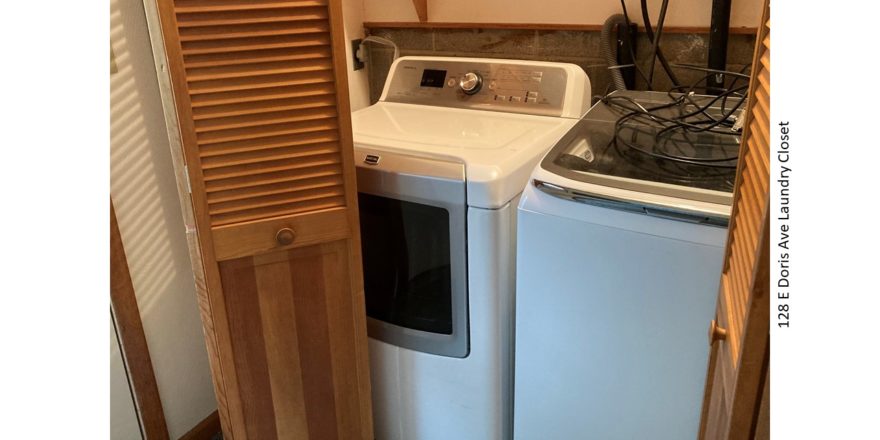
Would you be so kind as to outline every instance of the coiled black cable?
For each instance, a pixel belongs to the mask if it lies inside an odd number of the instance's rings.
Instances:
[[[699,80],[687,87],[675,86],[667,92],[671,102],[646,107],[630,97],[617,94],[610,94],[602,97],[602,103],[623,113],[616,121],[612,143],[654,158],[676,163],[714,168],[736,168],[737,155],[718,157],[703,157],[685,152],[681,146],[689,144],[695,151],[698,146],[691,136],[701,133],[710,133],[716,135],[738,136],[740,133],[731,129],[733,116],[743,106],[748,85],[736,87],[738,80],[749,77],[743,73],[748,66],[739,72],[709,72]],[[699,85],[717,73],[721,73],[733,78],[729,87],[723,88],[720,94],[706,97],[705,102],[697,102],[695,92],[700,89],[709,90],[709,85]],[[637,144],[640,135],[650,137],[650,146]],[[708,111],[720,101],[722,102],[720,114],[713,114]],[[725,108],[728,98],[739,98],[730,109]],[[670,145],[678,150],[678,153],[669,150]],[[628,130],[629,136],[624,135]]]

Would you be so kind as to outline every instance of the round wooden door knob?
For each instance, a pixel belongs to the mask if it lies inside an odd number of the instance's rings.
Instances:
[[[717,325],[717,321],[713,319],[710,323],[709,332],[709,339],[710,345],[717,341],[721,340],[725,340],[727,337],[727,330]]]
[[[277,232],[275,237],[278,244],[282,246],[286,246],[292,244],[294,240],[295,236],[294,231],[289,228],[282,228]]]

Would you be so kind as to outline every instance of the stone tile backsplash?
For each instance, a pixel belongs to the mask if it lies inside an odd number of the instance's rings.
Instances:
[[[383,37],[395,42],[399,48],[401,56],[420,55],[520,59],[565,62],[580,65],[590,77],[593,95],[599,95],[610,89],[611,79],[606,65],[601,56],[601,40],[599,31],[479,29],[426,29],[374,28],[368,30],[368,34]],[[694,34],[668,33],[663,35],[660,46],[670,64],[686,64],[705,67],[707,60],[708,34]],[[392,48],[370,43],[367,64],[370,86],[371,102],[376,102],[381,94],[393,57]],[[755,42],[754,35],[730,35],[728,49],[728,70],[743,70],[751,61]],[[646,73],[651,50],[651,43],[644,33],[640,31],[636,52],[641,67]],[[674,72],[682,84],[692,84],[706,75],[702,72],[678,68]],[[658,61],[655,67],[655,90],[667,90],[673,85]],[[636,88],[645,90],[646,82],[637,76]]]

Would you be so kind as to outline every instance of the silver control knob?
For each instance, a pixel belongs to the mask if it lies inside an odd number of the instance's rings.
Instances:
[[[464,93],[468,95],[472,95],[477,93],[481,89],[482,83],[482,78],[478,73],[474,72],[468,72],[460,78],[459,82],[459,86]]]

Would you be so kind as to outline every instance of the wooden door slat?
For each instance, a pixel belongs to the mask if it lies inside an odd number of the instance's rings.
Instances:
[[[194,108],[193,117],[197,124],[201,121],[233,117],[234,116],[255,115],[290,110],[300,110],[331,106],[335,107],[335,94],[328,94],[326,95],[315,95],[310,97],[273,100],[270,102],[247,102],[195,109]]]
[[[342,172],[340,164],[327,165],[303,168],[292,169],[270,173],[266,173],[257,175],[253,175],[237,178],[232,178],[209,182],[206,182],[206,190],[207,194],[224,191],[254,187],[260,187],[266,185],[283,182],[294,182],[314,177],[318,177],[332,175],[341,175]]]
[[[292,159],[286,159],[259,163],[240,165],[229,167],[213,169],[204,170],[204,180],[207,182],[218,180],[252,176],[290,170],[315,167],[340,163],[339,155],[335,153],[321,154],[309,155]]]
[[[238,90],[225,92],[195,95],[192,102],[193,111],[197,114],[202,114],[208,110],[203,110],[204,107],[209,107],[234,104],[257,103],[264,101],[272,101],[280,99],[297,98],[325,95],[335,95],[335,89],[330,76],[322,74],[317,75],[309,81],[303,80],[288,86],[261,88],[246,90]],[[271,106],[271,102],[267,104],[256,104]]]
[[[203,159],[203,169],[207,170],[211,169],[229,167],[240,165],[268,162],[284,159],[290,159],[311,156],[321,154],[338,154],[340,149],[337,142],[310,144],[266,150],[260,150],[232,155],[216,156]]]
[[[224,214],[211,215],[212,225],[217,226],[222,226],[231,224],[240,223],[272,218],[281,215],[289,215],[322,210],[345,206],[345,198],[341,196],[326,198],[317,198],[300,202],[287,204],[280,207],[275,206],[266,208],[260,208],[246,211]]]
[[[228,66],[189,69],[188,76],[190,83],[231,78],[253,77],[282,74],[310,72],[315,71],[327,71],[332,69],[331,58],[314,58],[302,60],[260,63]]]
[[[199,135],[198,142],[200,146],[211,144],[222,143],[237,141],[251,140],[288,134],[306,133],[311,132],[335,129],[338,125],[335,117],[321,117],[323,118],[293,123],[269,125],[252,128],[233,129],[215,132],[209,132]]]
[[[243,10],[205,12],[199,13],[177,13],[177,23],[179,28],[199,27],[262,23],[288,22],[290,26],[295,26],[298,21],[308,20],[327,19],[327,10],[323,7],[304,7],[300,8]]]
[[[770,81],[769,72],[768,70],[764,70],[762,69],[759,73],[757,77],[759,83],[759,87],[769,90]]]
[[[756,180],[754,184],[760,197],[757,201],[756,205],[761,206],[767,199],[766,195],[769,190],[769,169],[764,166],[763,161],[759,156],[765,156],[762,154],[749,154],[745,159],[747,163],[754,172],[756,177]]]
[[[227,155],[234,155],[238,153],[245,153],[271,149],[313,144],[316,143],[331,142],[339,140],[338,134],[334,129],[328,130],[317,130],[298,134],[261,138],[252,140],[213,144],[204,146],[200,148],[200,157],[205,158]]]
[[[769,116],[766,112],[766,109],[761,105],[759,104],[752,107],[753,109],[754,117],[752,118],[752,122],[757,124],[760,132],[769,133],[769,129],[768,124]],[[761,145],[769,145],[769,143],[761,139]]]
[[[272,62],[305,60],[317,58],[329,58],[333,56],[329,46],[311,46],[311,47],[259,50],[229,53],[216,53],[187,56],[184,62],[185,67],[189,73],[194,69],[210,67],[229,66]]]
[[[193,27],[181,29],[181,42],[225,40],[290,35],[311,34],[329,32],[329,26],[326,20],[315,20],[303,21],[296,26],[291,26],[287,23],[283,22],[225,25],[205,27]]]
[[[286,192],[226,202],[222,202],[214,204],[209,204],[209,213],[212,215],[235,213],[249,211],[261,208],[266,208],[278,206],[286,206],[305,201],[328,198],[338,196],[344,196],[344,189],[338,185],[326,184],[318,184],[311,187],[298,187],[294,190]]]
[[[218,11],[244,11],[260,9],[271,9],[322,6],[328,5],[326,1],[319,0],[279,1],[264,0],[252,2],[245,1],[231,2],[212,1],[208,0],[198,1],[188,1],[178,0],[174,3],[177,5],[174,9],[177,14],[186,13],[211,12]]]
[[[197,133],[220,132],[234,129],[288,123],[294,123],[319,119],[336,118],[337,114],[335,105],[316,107],[282,111],[260,113],[248,115],[233,116],[222,118],[215,118],[198,121],[195,123]]]
[[[756,215],[752,203],[742,203],[739,207],[737,214],[735,218],[736,224],[736,228],[733,232],[739,232],[749,238],[749,242],[754,242],[753,237],[757,236],[756,226],[753,223]],[[743,163],[742,180],[748,182],[751,177],[751,171],[748,167],[745,158],[740,159]],[[751,191],[747,189],[746,185],[740,185],[740,192],[751,194]]]
[[[314,84],[327,82],[331,74],[330,70],[314,70],[301,73],[290,73],[241,78],[224,78],[219,80],[207,81],[209,80],[193,82],[189,84],[189,92],[194,95],[212,93],[228,92],[272,88],[287,86],[294,86]]]
[[[344,183],[342,176],[336,173],[327,173],[323,176],[300,179],[293,184],[290,182],[284,182],[248,188],[208,193],[207,197],[208,205],[212,204],[237,200],[242,200],[251,197],[258,197],[268,195],[278,194],[290,191],[293,188],[305,188],[309,189],[326,185],[343,185]]]
[[[184,42],[182,52],[184,56],[199,54],[226,53],[285,48],[297,48],[317,46],[325,46],[330,44],[329,35],[325,33],[315,33],[313,34],[289,35],[262,37],[258,38],[244,38],[224,40],[198,41]]]

